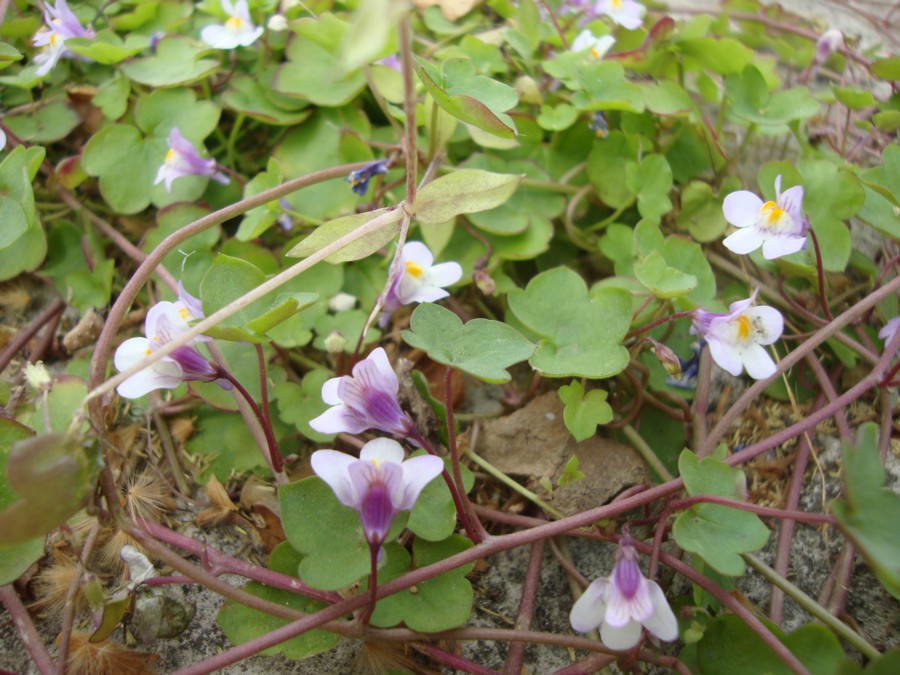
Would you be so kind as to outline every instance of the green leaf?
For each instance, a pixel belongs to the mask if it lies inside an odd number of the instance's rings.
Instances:
[[[281,293],[276,295],[269,293],[226,319],[208,332],[211,336],[259,343],[265,340],[264,333],[315,301],[319,295],[312,293]],[[250,292],[266,281],[266,277],[258,267],[246,261],[219,253],[200,285],[200,294],[205,315],[209,316],[218,310]]]
[[[620,130],[610,132],[605,138],[595,139],[588,160],[587,174],[596,188],[598,196],[605,204],[614,209],[623,208],[636,197],[624,178],[627,167],[636,161],[637,148],[632,138],[627,138]]]
[[[290,381],[284,382],[276,386],[273,392],[273,397],[277,404],[279,418],[286,423],[292,425],[306,437],[315,442],[322,443],[333,439],[335,434],[323,434],[312,429],[309,425],[310,420],[322,414],[330,406],[322,400],[322,385],[333,376],[330,372],[322,369],[314,369],[305,374],[300,385]]]
[[[585,110],[620,110],[632,112],[642,112],[645,106],[643,93],[640,87],[627,79],[623,65],[613,61],[582,61],[575,67],[577,82],[583,90],[576,93],[572,100],[574,105]]]
[[[21,140],[29,143],[38,144],[50,143],[64,138],[82,122],[77,112],[64,101],[56,101],[39,108],[33,113],[6,116],[3,123]]]
[[[702,557],[713,569],[726,576],[741,576],[744,571],[744,562],[739,554],[757,550],[768,541],[769,531],[755,514],[718,504],[697,504],[680,514],[673,525],[673,534],[679,546]],[[708,457],[699,462],[690,450],[684,450],[679,459],[679,470],[684,480],[687,493],[693,496],[702,494],[742,500],[745,480],[742,472],[713,457]]]
[[[4,69],[15,62],[20,60],[24,57],[19,51],[9,44],[0,41],[0,70]]]
[[[573,380],[571,384],[560,387],[558,391],[560,399],[565,405],[563,416],[566,427],[576,440],[580,442],[594,435],[597,426],[609,423],[613,418],[613,412],[611,407],[607,402],[607,391],[600,389],[595,389],[585,393],[583,386],[579,381]]]
[[[287,110],[277,104],[272,100],[271,91],[257,80],[247,75],[239,75],[231,80],[228,88],[222,95],[222,102],[227,107],[254,119],[270,125],[287,126],[297,125],[309,117],[312,113],[312,109]]]
[[[517,134],[516,128],[510,117],[503,112],[509,107],[494,111],[486,102],[473,95],[468,85],[478,93],[493,95],[505,104],[510,99],[506,93],[501,93],[500,87],[506,86],[494,81],[495,86],[490,85],[485,87],[483,82],[470,78],[455,83],[458,90],[464,90],[452,93],[442,88],[442,78],[434,67],[423,61],[417,61],[415,68],[417,75],[427,91],[441,108],[458,119],[502,138],[514,138]],[[458,67],[457,75],[472,74],[465,67]]]
[[[541,105],[541,111],[537,118],[537,121],[541,128],[551,131],[558,131],[566,129],[576,122],[578,115],[578,111],[572,106],[566,103],[561,103],[555,106],[547,105]]]
[[[317,317],[312,324],[317,335],[313,346],[323,351],[329,351],[326,340],[329,336],[336,333],[344,339],[343,352],[351,356],[355,351],[368,317],[368,313],[358,309],[355,309],[334,314],[324,314]],[[367,332],[362,347],[378,342],[382,333],[376,328],[370,328]]]
[[[197,431],[188,441],[185,449],[203,469],[198,476],[199,483],[204,483],[214,474],[223,484],[227,483],[231,475],[235,472],[250,471],[265,465],[265,461],[247,425],[240,416],[230,412],[226,413],[208,410],[197,416],[195,424]]]
[[[48,433],[15,441],[5,454],[6,486],[0,485],[0,491],[6,492],[6,506],[0,513],[0,529],[3,533],[3,541],[6,546],[23,544],[59,526],[82,507],[94,488],[95,458],[78,442],[61,433]],[[20,498],[16,500],[10,493],[9,488]]]
[[[372,624],[381,627],[394,626],[402,622],[410,629],[426,633],[448,630],[465,624],[471,613],[474,596],[472,586],[465,577],[472,565],[466,565],[449,571],[379,601],[371,618]],[[455,534],[441,542],[430,542],[417,538],[413,545],[413,553],[417,567],[423,567],[465,550],[473,545],[468,540]],[[379,575],[379,584],[401,575],[406,570],[393,570],[391,574]]]
[[[900,520],[900,495],[885,487],[885,472],[878,451],[878,427],[873,423],[865,423],[859,427],[855,447],[845,442],[842,447],[844,470],[845,500],[833,502],[832,509],[843,531],[852,540],[886,589],[896,598],[900,599],[900,542],[895,535],[897,524]]]
[[[399,19],[407,9],[403,0],[362,0],[358,5],[353,15],[348,29],[345,34],[341,51],[344,56],[344,68],[351,70],[370,63],[396,50],[388,49],[395,35]]]
[[[485,232],[497,235],[505,239],[517,234],[534,235],[548,229],[552,231],[552,219],[562,214],[567,203],[564,196],[550,193],[546,190],[519,184],[514,193],[502,204],[494,208],[469,215],[468,220]],[[551,177],[541,168],[533,162],[524,160],[509,160],[505,158],[479,154],[471,157],[462,165],[469,169],[480,169],[501,173],[516,173],[525,178],[537,181],[552,182]]]
[[[676,218],[677,227],[682,230],[688,230],[692,238],[699,243],[708,243],[716,241],[722,236],[727,228],[727,224],[721,206],[721,201],[715,197],[709,184],[701,181],[692,181],[681,190],[681,208]]]
[[[372,221],[383,217],[384,222],[376,229],[365,236],[325,258],[326,262],[337,264],[361,259],[367,257],[387,244],[399,230],[399,222],[403,216],[403,209],[395,207],[388,207],[373,211],[347,216],[330,221],[320,226],[308,237],[288,251],[285,255],[294,258],[305,258]]]
[[[207,77],[219,66],[219,60],[199,57],[212,49],[183,36],[174,35],[163,38],[157,45],[155,54],[125,63],[120,66],[123,73],[132,81],[152,87],[168,87],[188,84]]]
[[[664,156],[653,154],[649,154],[638,163],[629,163],[626,167],[625,177],[629,190],[638,197],[638,210],[642,216],[656,223],[672,209],[672,204],[667,196],[673,185],[671,169]]]
[[[315,475],[300,481],[281,486],[279,493],[283,526],[289,543],[304,557],[299,566],[299,576],[307,585],[324,590],[338,590],[350,585],[370,572],[369,546],[364,538],[359,518],[354,510],[341,504],[327,484]],[[405,525],[406,517],[397,516],[388,537],[388,542],[397,537]],[[385,546],[385,559],[382,564],[391,565],[392,547]]]
[[[213,101],[204,100],[198,101],[195,91],[185,88],[156,90],[140,97],[135,107],[135,123],[147,135],[167,139],[172,128],[178,127],[180,132],[191,142],[200,147],[204,139],[217,128],[221,114],[220,108]]]
[[[275,91],[290,97],[303,98],[316,105],[337,107],[351,101],[365,86],[365,76],[359,68],[347,71],[341,46],[347,33],[347,24],[331,14],[326,13],[317,18],[305,17],[292,22],[291,27],[297,34],[290,42],[285,52],[287,62],[279,66],[271,83]]]
[[[631,322],[631,299],[628,293],[612,289],[605,290],[589,295],[584,281],[576,272],[564,267],[558,267],[538,274],[530,281],[525,290],[513,289],[507,296],[510,309],[521,323],[541,338],[537,350],[528,362],[543,375],[553,377],[577,376],[595,378],[609,377],[622,371],[628,363],[628,353],[621,344]]]
[[[478,318],[470,321],[464,325],[456,314],[433,303],[422,303],[415,309],[410,320],[410,329],[402,332],[403,339],[411,346],[426,351],[431,359],[445,365],[455,368],[487,382],[498,383],[508,382],[511,378],[506,368],[529,357],[534,351],[534,345],[513,328],[501,322]]]
[[[900,56],[891,56],[886,58],[875,60],[870,67],[872,74],[884,79],[894,81],[900,80]]]
[[[148,47],[150,43],[150,37],[129,32],[124,41],[114,32],[110,30],[101,30],[92,38],[70,38],[66,40],[66,48],[77,54],[97,63],[108,65],[119,63]]]
[[[500,206],[512,196],[523,176],[519,175],[494,173],[476,169],[461,169],[432,181],[419,191],[416,200],[416,218],[422,222],[434,224],[448,221],[460,214],[484,211]]]
[[[4,532],[3,543],[0,547],[0,585],[10,584],[17,579],[37,560],[44,554],[44,537],[39,537],[14,544],[7,544]],[[14,443],[32,437],[34,432],[18,422],[5,418],[0,418],[0,515],[4,509],[18,500],[18,495],[8,483],[6,467],[8,455]]]
[[[877,106],[877,102],[873,95],[870,91],[854,88],[839,87],[831,84],[831,88],[837,100],[848,108],[853,109],[862,109]]]
[[[673,267],[668,266],[662,255],[658,251],[654,251],[634,264],[634,274],[641,283],[657,297],[667,299],[685,295],[695,288],[697,284],[697,278],[693,275],[681,272]]]
[[[785,125],[792,120],[805,119],[818,113],[820,106],[806,87],[798,87],[770,94],[765,80],[759,69],[753,65],[747,65],[740,75],[729,75],[725,80],[725,89],[733,110],[736,115],[750,122],[763,125]]]
[[[227,599],[217,615],[216,621],[230,641],[236,645],[243,644],[286,625],[291,622],[242,605]],[[283,654],[287,659],[300,660],[333,648],[340,639],[337,634],[322,630],[311,630],[258,653],[265,655]],[[256,582],[251,582],[243,585],[242,590],[270,602],[310,614],[325,607],[324,603],[312,600],[298,594],[264,585]],[[302,558],[287,542],[282,542],[271,552],[268,565],[271,570],[295,577]]]
[[[87,386],[83,379],[70,376],[60,376],[53,381],[52,387],[46,398],[46,411],[44,399],[38,397],[33,406],[21,408],[18,415],[19,421],[37,431],[51,431],[61,433],[66,432],[71,425],[74,416],[80,408],[87,391]],[[50,428],[45,430],[45,423],[48,419]]]
[[[720,616],[709,624],[697,646],[697,658],[701,675],[710,675],[727,672],[731,675],[787,675],[792,672],[745,622],[736,616]],[[835,675],[841,660],[845,657],[836,636],[823,626],[812,624],[802,626],[786,636],[775,626],[766,622],[768,628],[806,667],[810,673],[818,675]]]
[[[425,486],[411,511],[406,527],[419,537],[428,541],[435,542],[443,541],[452,535],[457,525],[457,513],[452,496],[443,477],[437,477]],[[462,475],[463,483],[467,493],[474,487],[474,474],[462,465],[460,469]],[[447,475],[452,475],[452,466],[449,458],[443,458]],[[424,450],[418,450],[410,456],[424,455]]]
[[[114,76],[102,84],[92,99],[92,103],[99,108],[107,119],[117,120],[125,114],[128,106],[128,99],[130,92],[130,84],[127,78],[117,72]]]

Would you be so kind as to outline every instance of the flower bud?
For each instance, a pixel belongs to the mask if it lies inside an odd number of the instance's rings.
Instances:
[[[844,40],[844,36],[839,30],[832,28],[821,35],[817,41],[814,60],[816,64],[821,64],[825,62],[831,54],[843,44]]]
[[[346,337],[337,331],[332,331],[324,340],[325,347],[327,352],[333,354],[341,353],[346,345],[347,341]]]

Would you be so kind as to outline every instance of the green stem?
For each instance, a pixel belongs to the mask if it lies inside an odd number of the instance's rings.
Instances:
[[[768,581],[779,588],[802,608],[829,628],[859,651],[868,659],[877,659],[882,655],[875,647],[837,618],[831,614],[803,591],[792,583],[778,574],[770,567],[751,554],[742,554],[742,558]]]
[[[555,518],[560,519],[564,517],[562,513],[539,498],[537,494],[529,490],[514,480],[484,459],[470,450],[465,451],[465,455],[488,474],[517,493],[521,495],[551,515]]]
[[[246,118],[244,114],[238,113],[235,119],[229,136],[226,145],[226,160],[229,167],[235,167],[235,147],[240,130]]]
[[[622,431],[642,457],[653,470],[665,481],[671,481],[674,477],[662,463],[649,445],[629,423],[622,427]]]

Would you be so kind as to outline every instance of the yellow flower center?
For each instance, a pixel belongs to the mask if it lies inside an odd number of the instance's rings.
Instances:
[[[241,18],[236,16],[231,16],[226,22],[225,26],[228,30],[236,32],[240,30],[242,27],[243,22]]]
[[[176,151],[173,149],[169,149],[165,157],[165,164],[172,164],[176,159]]]
[[[145,355],[148,356],[152,353],[150,348],[147,348],[145,351]]]
[[[57,42],[59,38],[58,34],[54,32],[51,32],[49,38],[49,44],[51,47],[55,47]]]
[[[406,273],[413,277],[417,279],[422,279],[424,276],[424,271],[421,266],[416,263],[408,260],[405,264],[406,269]]]
[[[178,310],[181,317],[183,319],[186,321],[191,320],[192,316],[189,311],[185,308],[182,308]]]
[[[750,334],[752,326],[750,318],[747,315],[743,314],[736,319],[738,326],[737,330],[739,339],[745,341],[747,340]]]
[[[610,4],[611,4],[614,9],[619,9],[621,6],[623,0],[611,0]]]
[[[771,201],[766,201],[760,209],[760,214],[759,223],[765,226],[772,228],[777,227],[782,220],[787,215],[784,210],[777,206],[775,202]]]

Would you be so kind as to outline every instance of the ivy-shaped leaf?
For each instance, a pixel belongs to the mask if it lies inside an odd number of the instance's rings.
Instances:
[[[525,290],[514,289],[508,293],[509,307],[517,319],[540,338],[537,349],[529,361],[541,374],[552,377],[565,377],[576,376],[594,378],[610,377],[622,371],[628,364],[628,353],[621,343],[631,322],[631,299],[629,293],[613,289],[603,289],[589,295],[584,281],[576,272],[564,267],[558,267],[538,274],[530,281]]]
[[[585,393],[583,386],[579,381],[573,380],[571,384],[560,387],[558,393],[561,400],[565,404],[563,415],[566,427],[577,441],[582,441],[594,435],[597,426],[609,423],[613,418],[613,412],[611,407],[607,402],[607,391],[600,389],[595,389]]]
[[[432,360],[460,370],[488,382],[497,383],[508,382],[511,378],[506,368],[529,357],[534,352],[535,346],[509,325],[496,321],[478,318],[470,321],[464,325],[456,314],[433,303],[421,303],[413,313],[410,322],[410,330],[403,331],[402,337],[411,346],[425,351]]]

